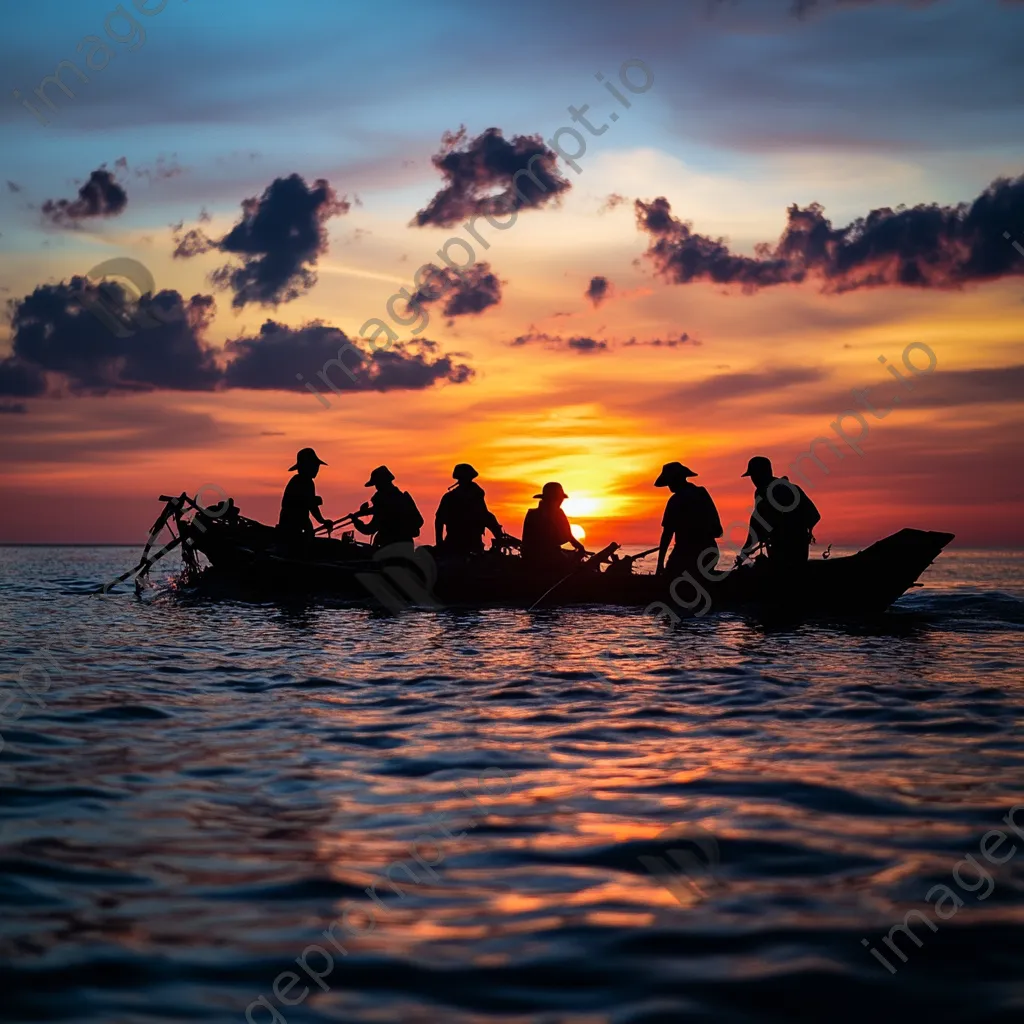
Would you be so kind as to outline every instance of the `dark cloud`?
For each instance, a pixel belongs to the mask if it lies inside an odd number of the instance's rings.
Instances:
[[[866,401],[883,410],[892,407],[916,409],[951,409],[964,406],[1024,405],[1024,365],[958,370],[939,369],[915,378],[900,365],[900,371],[909,379],[910,391],[883,372],[873,380],[866,380],[856,391],[866,392]],[[842,408],[864,408],[859,400],[855,401],[850,389],[843,392],[828,391],[808,394],[787,407],[787,412],[834,416]],[[927,357],[924,352],[910,354],[916,365],[926,367]]]
[[[242,266],[228,264],[213,272],[211,279],[215,285],[233,292],[232,306],[240,309],[251,303],[273,307],[297,298],[311,289],[318,278],[313,268],[329,246],[325,223],[329,218],[347,213],[351,205],[345,197],[339,199],[327,181],[319,178],[310,188],[297,173],[288,177],[275,179],[260,198],[249,198],[242,202],[243,217],[230,232],[219,240],[210,240],[198,229],[189,231],[183,238],[176,237],[175,257],[186,258],[213,250],[241,256]]]
[[[572,351],[581,354],[588,354],[606,351],[608,347],[607,341],[581,336],[566,337],[539,332],[529,332],[512,340],[509,344],[514,347],[519,347],[531,344],[541,344],[552,350]]]
[[[473,370],[450,354],[440,353],[436,343],[425,339],[380,347],[362,339],[350,340],[343,331],[318,321],[294,329],[268,319],[257,336],[230,340],[222,352],[208,344],[205,337],[215,313],[214,298],[199,294],[186,301],[178,292],[166,291],[134,301],[112,280],[98,284],[76,276],[70,282],[41,286],[20,301],[10,302],[13,354],[0,361],[0,397],[12,398],[142,392],[157,390],[208,391],[229,388],[290,391],[306,390],[297,371],[305,369],[318,390],[383,391],[426,388],[438,382],[463,383],[473,378]],[[321,367],[331,383],[318,380]],[[352,371],[351,377],[338,365],[338,360]]]
[[[694,407],[703,406],[765,393],[773,394],[796,385],[822,382],[827,378],[826,372],[817,368],[783,367],[778,369],[770,368],[756,372],[740,372],[720,375],[689,383],[673,389],[662,400]],[[785,409],[775,411],[791,411],[788,402]]]
[[[175,225],[175,248],[173,252],[173,258],[188,258],[205,253],[217,248],[217,244],[206,236],[202,229],[191,229],[179,235],[182,224]]]
[[[624,343],[624,347],[660,347],[675,348],[687,344],[694,346],[701,346],[702,342],[694,338],[685,331],[676,338],[655,339],[639,341],[635,338],[631,338]]]
[[[598,212],[601,213],[608,212],[616,208],[629,202],[627,197],[617,193],[610,193],[605,200]]]
[[[540,207],[571,189],[571,183],[558,173],[556,153],[544,145],[542,136],[514,136],[510,141],[505,139],[500,129],[491,127],[468,143],[465,126],[456,133],[446,133],[442,138],[442,150],[431,159],[443,176],[447,184],[412,221],[413,226],[452,226],[475,215],[498,214]]]
[[[151,183],[155,181],[170,179],[184,174],[184,170],[178,162],[175,154],[169,159],[163,155],[159,155],[153,166],[143,166],[135,168],[133,172],[137,178],[145,178]]]
[[[46,376],[39,367],[13,356],[0,360],[0,395],[8,397],[36,397],[45,393],[47,386]]]
[[[456,271],[447,267],[443,269],[435,267],[425,278],[423,284],[413,295],[408,304],[411,311],[444,298],[443,314],[448,317],[477,314],[501,302],[501,280],[493,273],[488,262],[475,263],[464,271]]]
[[[473,370],[466,364],[456,363],[451,355],[439,354],[437,343],[427,340],[396,342],[389,349],[376,348],[364,339],[351,339],[338,328],[316,321],[295,329],[268,319],[257,336],[239,338],[228,342],[225,350],[230,360],[224,374],[224,386],[253,389],[280,390],[306,390],[306,384],[297,378],[296,367],[307,368],[304,377],[320,391],[326,392],[334,388],[344,391],[368,391],[417,390],[427,388],[438,382],[465,383],[473,377]],[[330,383],[318,376],[321,368]],[[339,360],[350,373],[338,366]]]
[[[83,220],[99,217],[113,217],[122,213],[127,205],[127,194],[111,172],[102,167],[91,173],[87,182],[80,187],[77,200],[46,200],[42,206],[42,213],[56,224],[74,226]]]
[[[9,192],[16,193],[22,191],[22,186],[13,181],[9,179],[6,181],[6,185]]]
[[[120,286],[111,281],[96,283],[76,276],[68,283],[39,286],[30,296],[9,303],[14,355],[0,364],[0,393],[15,396],[39,395],[47,391],[44,372],[62,375],[65,391],[74,394],[104,394],[115,391],[212,390],[221,378],[214,352],[203,339],[214,313],[212,297],[197,295],[186,301],[177,291],[163,291],[134,303]]]
[[[0,401],[0,415],[9,414],[27,414],[27,407],[24,403],[18,402],[8,402]]]
[[[589,285],[584,294],[585,298],[589,299],[596,308],[609,296],[612,288],[611,284],[605,276],[595,276],[591,278]]]
[[[649,203],[635,201],[638,227],[652,236],[646,255],[660,275],[679,285],[703,280],[721,284],[740,284],[746,293],[774,285],[814,279],[826,293],[881,286],[953,289],[969,284],[1024,274],[1024,261],[1004,237],[1007,227],[1024,223],[1024,176],[994,181],[975,201],[954,206],[924,205],[876,209],[844,228],[834,228],[819,204],[789,207],[787,227],[776,245],[760,244],[753,258],[732,254],[724,240],[696,234],[691,225],[672,216],[669,202],[662,196]]]

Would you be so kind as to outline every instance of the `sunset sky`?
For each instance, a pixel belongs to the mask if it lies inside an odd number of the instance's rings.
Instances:
[[[665,492],[651,486],[663,463],[677,458],[696,470],[727,521],[745,519],[751,504],[746,459],[764,453],[785,473],[815,437],[829,473],[802,461],[824,520],[815,532],[822,545],[867,542],[906,526],[948,530],[969,546],[1024,545],[1020,442],[1024,413],[1024,257],[1011,242],[1024,243],[1024,3],[995,0],[803,0],[589,3],[525,0],[513,5],[168,0],[137,0],[130,23],[109,0],[48,0],[6,13],[0,58],[7,85],[0,111],[0,286],[9,316],[0,329],[0,542],[140,541],[159,510],[157,495],[215,485],[233,496],[244,514],[273,523],[296,450],[310,444],[328,463],[317,482],[327,516],[340,517],[365,500],[368,471],[385,462],[430,521],[456,462],[473,462],[501,523],[514,534],[544,481],[560,480],[573,500],[567,508],[594,547],[609,540],[656,544]],[[70,299],[72,277],[116,256],[139,261],[152,274],[167,321],[120,338]],[[395,326],[387,304],[452,237],[467,240],[481,265],[461,279],[449,271],[447,292]],[[523,178],[513,224],[497,229],[480,216],[532,154],[545,191]],[[366,354],[353,382],[335,367],[336,394],[316,376],[345,341]],[[374,317],[391,324],[400,340],[377,352],[358,336]],[[61,79],[75,95],[38,84],[67,58],[90,80],[65,67]],[[831,424],[849,409],[841,425],[863,455],[837,437]],[[866,387],[879,419],[851,394]],[[571,118],[585,106],[595,135]],[[893,364],[914,384],[911,391],[887,371]],[[463,227],[471,217],[487,249]],[[305,389],[313,381],[330,408]]]

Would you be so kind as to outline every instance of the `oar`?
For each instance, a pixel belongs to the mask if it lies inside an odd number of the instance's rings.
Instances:
[[[656,552],[660,549],[660,545],[646,550],[636,555],[625,556],[632,561],[640,560]]]
[[[528,610],[532,611],[540,604],[555,590],[567,581],[583,571],[590,568],[596,564],[598,565],[620,547],[618,544],[613,542],[600,551],[592,555],[566,576],[559,580],[542,595]]]
[[[122,574],[114,580],[102,586],[92,593],[96,594],[105,594],[115,586],[132,576],[149,570],[153,563],[162,557],[180,543],[180,537],[175,537],[150,557],[142,557],[136,566]]]

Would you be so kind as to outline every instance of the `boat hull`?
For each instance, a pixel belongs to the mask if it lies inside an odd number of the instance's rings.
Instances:
[[[245,527],[213,524],[203,531],[185,522],[182,539],[204,554],[212,565],[199,579],[200,585],[225,584],[264,596],[318,594],[394,608],[413,606],[503,606],[529,607],[579,604],[641,606],[652,613],[680,619],[720,611],[744,611],[764,617],[779,615],[819,618],[872,616],[882,612],[911,587],[952,538],[953,534],[905,529],[849,556],[813,560],[783,572],[766,560],[707,579],[690,573],[677,578],[629,572],[625,562],[573,571],[564,567],[540,573],[517,558],[492,551],[471,559],[435,558],[431,548],[408,545],[375,552],[367,545],[328,539],[311,540],[301,545],[282,545],[278,531],[248,522]]]

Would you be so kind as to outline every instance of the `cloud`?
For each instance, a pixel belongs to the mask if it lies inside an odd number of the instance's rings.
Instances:
[[[676,338],[655,339],[639,341],[635,338],[631,338],[624,343],[624,347],[658,347],[675,348],[687,344],[694,346],[702,346],[701,342],[690,335],[685,331]]]
[[[9,179],[6,180],[6,185],[9,192],[16,193],[22,191],[22,186],[15,182]]]
[[[76,226],[80,221],[92,218],[118,216],[126,208],[128,199],[127,194],[110,171],[102,167],[92,172],[87,182],[80,187],[77,200],[46,200],[42,206],[42,213],[55,224]]]
[[[672,216],[670,203],[662,196],[649,203],[635,201],[638,228],[651,236],[646,255],[659,275],[678,285],[699,281],[739,285],[748,293],[769,286],[815,280],[823,292],[834,293],[879,286],[954,289],[969,284],[1024,274],[1024,261],[1003,237],[1007,226],[1024,221],[1024,176],[1012,179],[997,179],[975,201],[947,207],[936,204],[876,209],[844,228],[834,228],[819,204],[789,206],[787,226],[775,247],[767,243],[757,246],[754,258],[732,253],[723,239],[714,239],[694,232],[691,225]]]
[[[225,351],[230,360],[224,374],[224,386],[261,390],[306,390],[306,385],[297,379],[296,367],[314,368],[322,367],[332,385],[321,380],[320,388],[350,391],[420,390],[442,381],[459,384],[469,381],[475,373],[468,365],[454,362],[452,355],[438,353],[437,343],[427,340],[397,342],[388,349],[377,348],[364,339],[351,339],[340,329],[317,320],[294,329],[268,319],[255,337],[242,337],[228,342]],[[339,360],[351,373],[337,366]]]
[[[617,193],[610,193],[606,198],[604,202],[597,212],[601,213],[610,212],[616,208],[629,202],[627,197]]]
[[[579,354],[586,354],[602,352],[608,350],[608,342],[583,336],[567,337],[535,332],[529,332],[512,340],[509,344],[514,347],[519,347],[531,344],[542,344],[549,349],[575,352]]]
[[[397,342],[386,350],[361,339],[352,340],[341,330],[316,320],[296,329],[267,319],[257,336],[232,339],[221,352],[205,340],[215,313],[213,297],[199,294],[187,300],[174,290],[133,301],[118,284],[75,277],[68,283],[41,286],[20,301],[9,302],[14,351],[0,362],[0,397],[13,399],[171,390],[194,392],[233,388],[288,391],[306,390],[296,371],[324,368],[326,388],[378,392],[427,388],[438,382],[465,383],[475,375],[471,367],[440,351],[436,342],[425,340]],[[338,366],[339,358],[351,375]]]
[[[904,375],[909,377],[913,390],[909,391],[896,383],[891,377],[885,376],[855,390],[871,405],[882,410],[894,407],[912,409],[952,409],[964,406],[1024,405],[1024,365],[962,370],[943,369],[915,379],[901,368]],[[843,408],[866,408],[847,391],[842,393],[828,392],[810,394],[788,407],[787,411],[817,415],[835,415]],[[923,365],[926,357],[923,353],[913,357]]]
[[[186,301],[177,291],[163,291],[134,303],[120,286],[110,280],[97,284],[86,278],[74,277],[67,283],[41,285],[23,299],[9,302],[14,354],[0,365],[0,394],[26,398],[48,393],[45,373],[61,374],[71,394],[104,394],[117,391],[186,390],[212,390],[221,378],[214,351],[203,338],[215,312],[211,296],[197,295]]]
[[[46,377],[40,368],[15,356],[9,356],[0,361],[0,395],[10,397],[36,397],[45,393],[47,386]]]
[[[228,264],[213,272],[211,279],[216,286],[233,291],[232,305],[239,309],[251,304],[274,306],[294,300],[309,291],[318,280],[314,268],[328,248],[326,220],[347,213],[351,205],[345,197],[339,199],[327,181],[319,178],[310,188],[297,173],[288,177],[275,179],[260,198],[248,198],[242,202],[242,217],[232,230],[220,240],[211,240],[199,229],[190,230],[182,237],[176,237],[175,257],[187,258],[213,250],[241,256],[241,265]]]
[[[6,402],[0,401],[0,415],[7,414],[23,414],[27,413],[27,407],[24,403],[18,402]]]
[[[544,145],[542,136],[514,136],[510,141],[505,139],[500,129],[492,127],[467,143],[467,131],[463,125],[457,133],[446,133],[442,138],[442,150],[431,159],[447,184],[412,221],[412,225],[450,227],[476,215],[499,214],[544,206],[571,188],[571,183],[558,173],[556,153]]]
[[[589,299],[596,309],[611,294],[612,286],[606,277],[602,276],[594,276],[591,279],[588,287],[584,294],[585,298]]]
[[[177,161],[176,153],[169,160],[165,155],[160,154],[152,167],[142,166],[130,169],[128,161],[126,157],[120,157],[115,162],[115,169],[129,173],[130,170],[136,178],[147,178],[151,185],[154,181],[169,179],[183,174],[184,170]]]
[[[569,336],[537,331],[532,325],[528,332],[515,338],[507,344],[513,347],[522,347],[528,345],[542,345],[551,351],[574,351],[581,354],[603,352],[618,348],[652,347],[676,348],[686,344],[699,347],[702,343],[687,333],[664,339],[639,340],[633,337],[626,341],[619,343],[612,341],[581,336]]]
[[[463,271],[434,267],[425,279],[423,284],[413,295],[408,304],[409,309],[413,310],[446,297],[442,312],[447,318],[481,313],[488,307],[500,304],[502,295],[501,290],[502,281],[492,272],[488,262],[480,262]]]
[[[720,375],[685,384],[667,393],[662,400],[675,404],[684,402],[691,406],[702,406],[739,399],[758,394],[775,393],[800,384],[817,383],[827,379],[827,372],[817,368],[793,367],[769,368],[755,372],[739,372]],[[788,404],[786,409],[776,411],[790,411]]]

